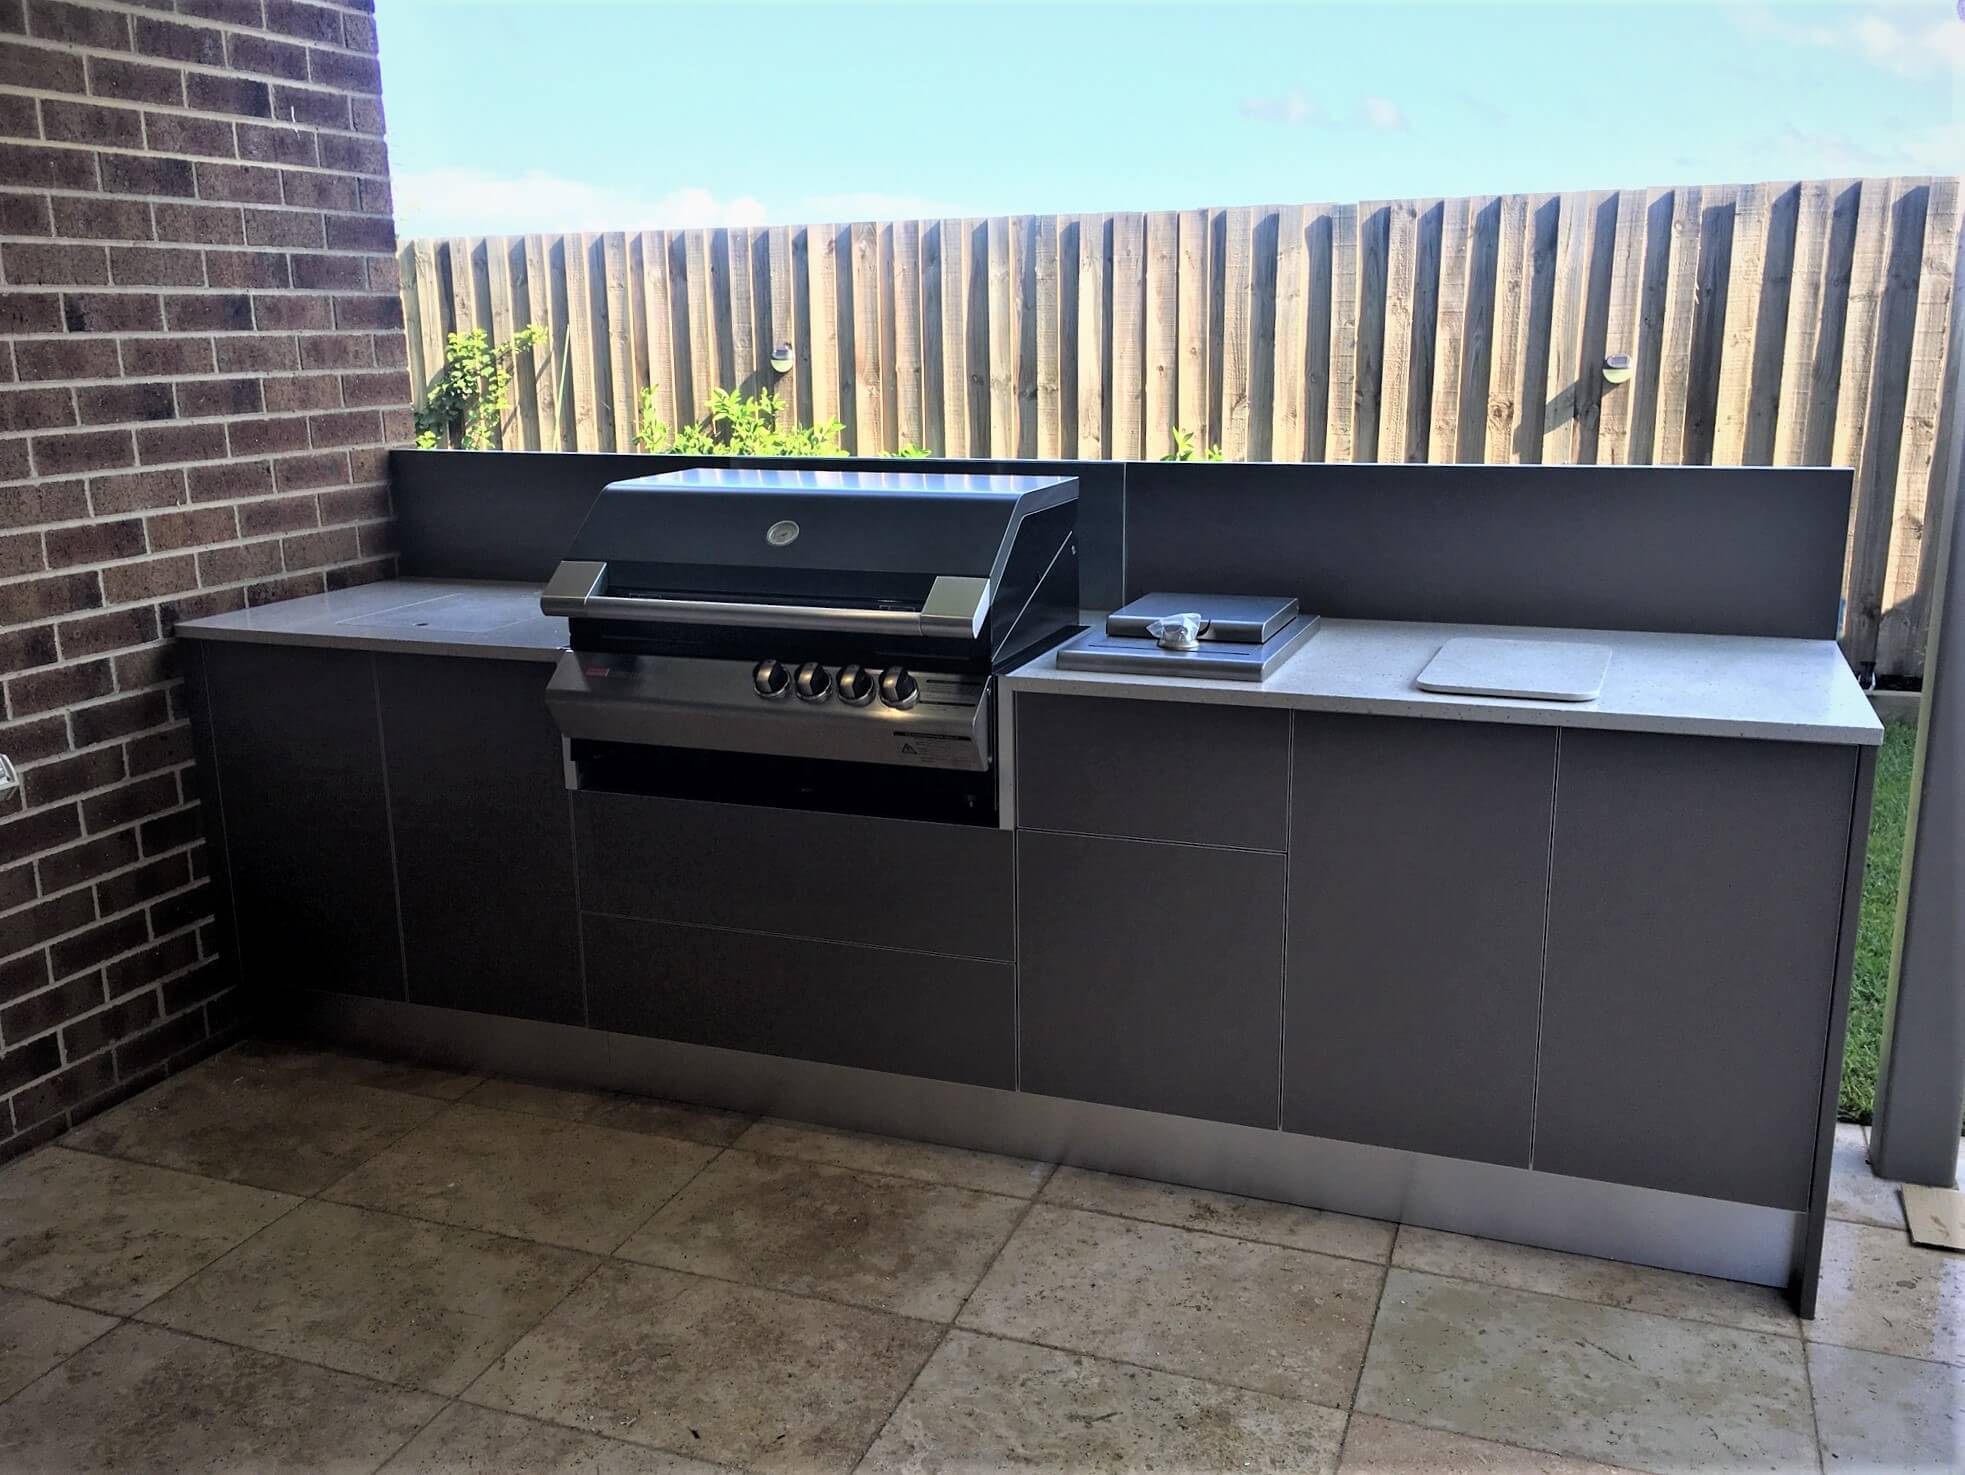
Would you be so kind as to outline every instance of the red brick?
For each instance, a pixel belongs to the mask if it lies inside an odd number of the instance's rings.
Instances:
[[[61,331],[63,326],[60,297],[54,294],[42,293],[10,292],[0,294],[0,333],[17,334]]]
[[[0,1030],[9,1042],[24,1041],[65,1023],[105,1003],[104,984],[100,972],[91,972],[49,989],[45,989],[0,1011]],[[47,1114],[45,1109],[31,1104],[24,1120],[35,1120]],[[16,1103],[45,1089],[52,1082],[44,1082],[16,1097]]]
[[[10,488],[0,498],[0,527],[18,527],[83,518],[89,515],[83,481],[77,480],[64,482],[44,482],[34,485]]]
[[[191,248],[130,246],[110,248],[111,270],[117,285],[140,286],[202,286],[206,284],[204,264],[200,252]]]
[[[186,78],[188,105],[194,109],[260,118],[273,116],[270,88],[265,82],[230,74],[190,73]]]
[[[160,598],[196,587],[195,559],[189,554],[173,557],[151,558],[141,562],[115,566],[102,570],[102,584],[105,597],[111,603]]]
[[[59,196],[53,198],[52,218],[54,233],[63,237],[124,241],[150,240],[153,233],[151,206],[143,201],[110,198]]]
[[[281,172],[285,203],[293,207],[351,211],[359,208],[359,187],[353,179],[345,175],[291,170],[285,170]]]
[[[40,476],[60,475],[130,466],[134,460],[133,436],[127,430],[36,437],[32,443],[35,472]]]
[[[68,751],[70,747],[65,717],[58,714],[0,726],[0,749],[8,752],[19,764],[26,764]],[[0,861],[17,858],[0,854]]]
[[[357,529],[359,540],[359,552],[364,557],[377,557],[394,554],[397,550],[394,522],[377,522],[360,525]]]
[[[278,253],[258,251],[207,251],[205,255],[205,266],[208,282],[212,287],[266,289],[302,285],[291,280],[286,257]]]
[[[50,892],[65,890],[137,861],[140,855],[135,833],[129,829],[82,842],[42,857],[37,866],[43,890]]]
[[[365,374],[344,374],[341,379],[344,404],[348,406],[380,405],[397,406],[408,403],[412,397],[409,376],[401,371],[385,371]]]
[[[349,479],[346,453],[326,453],[284,458],[274,462],[276,487],[282,491],[310,489],[346,485]]]
[[[57,1036],[51,1034],[0,1055],[0,1091],[10,1092],[42,1076],[53,1073],[60,1066],[61,1056]]]
[[[245,240],[250,244],[266,246],[322,248],[325,242],[324,217],[317,212],[250,209],[244,211]]]
[[[27,15],[29,33],[39,38],[101,49],[128,50],[131,44],[128,18],[124,14],[93,5],[68,3],[64,0],[29,0]]]
[[[66,148],[40,147],[27,144],[0,143],[0,178],[15,188],[43,187],[48,188],[90,190],[97,188],[96,156],[84,151]]]
[[[103,880],[96,887],[97,905],[102,914],[109,915],[146,904],[190,884],[190,861],[182,851]]]
[[[229,62],[234,71],[303,82],[308,76],[307,49],[301,45],[260,35],[233,33],[228,37],[227,46]]]
[[[216,614],[234,612],[245,607],[244,591],[239,587],[198,593],[164,601],[159,607],[160,616],[167,631],[180,621],[208,617]]]
[[[204,19],[257,28],[265,24],[261,0],[178,0],[177,9],[179,13]]]
[[[192,468],[187,474],[191,498],[195,502],[206,502],[269,494],[274,488],[270,462],[235,460],[222,465]]]
[[[258,543],[233,545],[204,551],[198,554],[200,584],[209,587],[257,579],[281,572],[283,568],[280,541],[273,539]]]
[[[148,519],[148,532],[151,549],[159,551],[206,545],[237,539],[237,524],[233,510],[228,507],[207,507],[155,515]]]
[[[331,290],[362,290],[368,283],[361,257],[355,256],[298,254],[290,257],[292,268],[292,285],[298,289]]]
[[[35,806],[62,801],[119,781],[125,777],[124,757],[121,748],[107,748],[81,753],[28,769],[24,777],[28,804]]]
[[[280,335],[256,334],[248,337],[221,337],[215,340],[217,351],[217,367],[222,372],[291,373],[300,367],[300,355],[294,338]]]
[[[8,42],[0,45],[0,86],[78,93],[86,88],[83,60],[78,56],[51,48]]]
[[[42,944],[53,938],[88,925],[95,919],[93,895],[88,890],[45,899],[28,909],[0,920],[0,953],[8,953]],[[0,1079],[4,1079],[5,1064],[12,1058],[0,1055]]]
[[[372,340],[366,334],[339,334],[335,335],[311,335],[300,340],[302,366],[313,369],[369,368],[373,363]]]
[[[89,485],[91,507],[97,517],[109,516],[181,505],[185,499],[184,473],[180,470],[154,470],[92,478]],[[173,432],[180,427],[165,427]],[[151,432],[138,432],[140,437]]]
[[[94,797],[82,803],[83,821],[89,833],[94,834],[135,822],[176,806],[179,802],[178,783],[175,774],[160,774]]]
[[[102,654],[152,642],[160,637],[155,609],[148,606],[115,611],[65,622],[58,628],[63,659]],[[99,740],[84,737],[79,712],[72,716],[78,743]]]
[[[34,98],[24,95],[0,91],[0,138],[33,138],[39,135],[38,113]]]
[[[103,190],[117,194],[190,197],[196,194],[194,167],[189,159],[127,154],[104,154],[100,156]]]
[[[120,344],[124,372],[131,375],[174,376],[212,372],[214,365],[211,340],[192,337],[125,339]]]
[[[231,205],[168,204],[159,203],[154,206],[157,238],[161,240],[216,245],[240,244],[246,241],[240,207]]]
[[[266,0],[266,27],[270,30],[309,41],[339,46],[343,40],[340,12],[323,6],[303,3],[298,0]]]
[[[15,345],[17,368],[21,380],[89,379],[115,377],[121,374],[115,345],[112,341],[85,338],[79,339],[24,340]]]
[[[267,499],[242,505],[238,510],[242,536],[251,537],[300,531],[317,527],[320,521],[315,499],[304,495]]]
[[[145,135],[148,147],[154,151],[220,158],[236,157],[235,135],[231,123],[221,120],[191,117],[179,114],[149,112],[144,115]]]
[[[233,456],[257,455],[306,449],[310,444],[307,420],[299,415],[285,418],[267,418],[236,421],[227,427]],[[271,381],[269,389],[292,385],[296,380]]]
[[[266,164],[315,166],[320,162],[318,141],[321,136],[311,130],[298,129],[278,124],[254,124],[241,121],[236,127],[238,156],[243,159]]]
[[[117,690],[127,692],[176,680],[179,675],[176,644],[172,642],[125,651],[113,657]],[[165,625],[165,605],[158,605],[160,632],[169,635]],[[195,556],[182,555],[186,560],[195,564]]]
[[[346,14],[343,18],[345,44],[351,49],[374,54],[380,49],[374,18],[368,15]]]
[[[254,607],[322,593],[326,589],[320,573],[289,574],[288,575],[246,587],[248,605]]]
[[[76,417],[72,391],[66,388],[38,388],[7,391],[0,391],[0,432],[42,429],[76,424]]]
[[[270,413],[335,410],[342,407],[338,378],[329,374],[292,376],[267,382],[267,407]]]
[[[182,383],[177,386],[177,396],[180,413],[187,418],[257,414],[263,408],[259,379],[240,378]]]
[[[371,291],[399,293],[401,286],[400,265],[393,254],[367,257],[368,277],[368,286]]]
[[[43,555],[41,534],[32,531],[0,535],[0,578],[12,578],[45,571],[46,565]],[[6,662],[0,660],[0,669],[6,669]]]
[[[176,415],[171,385],[152,381],[85,387],[75,390],[79,413],[83,424],[102,425],[141,421],[169,420]]]
[[[334,299],[335,325],[339,329],[362,328],[372,329],[383,328],[399,329],[404,325],[400,297],[376,295],[371,296],[339,296]]]
[[[158,105],[183,106],[185,98],[184,74],[178,69],[92,56],[88,63],[89,87],[93,95]]]
[[[322,134],[320,138],[320,162],[322,166],[357,175],[384,175],[388,168],[387,147],[381,140],[352,135]]]
[[[158,297],[152,294],[71,292],[61,295],[62,323],[70,333],[144,332],[162,330],[164,322]]]
[[[0,233],[9,236],[49,236],[53,230],[49,197],[45,195],[7,193],[0,195]]]
[[[22,863],[0,870],[0,911],[8,911],[24,905],[33,900],[39,894],[34,877],[33,863]],[[0,986],[4,986],[4,971],[0,971]]]
[[[19,480],[24,479],[31,474],[31,464],[26,437],[17,436],[0,438],[0,481]],[[0,496],[0,525],[6,525],[10,515],[6,504],[10,498]]]
[[[61,243],[8,243],[0,247],[0,260],[10,284],[26,286],[106,285],[109,280],[107,249],[102,246],[65,242]]]
[[[109,1098],[119,1087],[113,1053],[104,1052],[69,1066],[58,1073],[23,1088],[11,1098],[16,1126],[26,1134],[37,1123],[50,1130],[62,1128],[67,1122],[60,1114],[71,1109],[79,1109],[76,1120],[89,1113],[88,1109],[95,1100]],[[92,982],[96,975],[89,975],[79,982]]]
[[[330,249],[370,252],[393,252],[397,246],[393,222],[386,217],[330,216],[327,220],[327,242]]]
[[[237,201],[263,204],[277,204],[281,202],[280,171],[255,165],[200,162],[195,166],[199,197],[208,200]]]
[[[15,676],[7,682],[8,709],[16,716],[25,716],[65,707],[110,693],[113,680],[109,661],[97,660],[77,665],[59,666]]]
[[[56,808],[36,810],[0,825],[0,862],[16,861],[79,838],[81,834],[78,809],[71,804]],[[17,761],[28,761],[20,756],[24,750],[18,739],[28,724],[17,724],[0,730]],[[44,729],[47,724],[34,724]]]
[[[262,330],[319,331],[335,327],[332,299],[324,296],[280,295],[258,295],[254,299],[257,326]]]
[[[166,321],[172,331],[250,331],[254,326],[251,299],[243,293],[209,294],[166,296],[163,300]]]
[[[131,776],[138,776],[165,768],[181,766],[193,760],[189,725],[180,725],[134,738],[128,744],[127,759]]]
[[[307,569],[354,559],[360,552],[358,536],[354,528],[342,527],[288,537],[282,541],[286,565],[289,569]]]
[[[96,522],[50,529],[44,534],[50,567],[57,569],[87,563],[97,563],[138,556],[147,551],[141,519]]]
[[[225,62],[225,34],[211,27],[185,24],[149,17],[137,17],[134,21],[135,50],[144,55],[209,66],[223,66]]]
[[[208,460],[226,455],[224,426],[212,424],[189,424],[139,428],[136,434],[139,464]]]
[[[0,670],[16,672],[50,664],[60,658],[52,624],[0,632]],[[302,499],[311,508],[311,499]],[[30,534],[16,536],[35,537]]]
[[[359,209],[365,213],[393,216],[394,212],[392,187],[388,178],[365,178],[359,179]]]
[[[50,949],[50,963],[58,979],[98,965],[149,941],[147,921],[140,913],[100,924],[54,944]],[[153,994],[141,994],[104,1012],[116,1017],[105,1019],[104,1013],[87,1017],[68,1028],[79,1037],[67,1047],[71,1055],[82,1056],[125,1037],[157,1017],[157,1000]],[[99,1039],[82,1028],[97,1019],[105,1021],[97,1027]]]
[[[374,57],[316,49],[309,53],[310,77],[316,84],[349,92],[379,95],[381,88],[379,65]]]
[[[200,958],[195,935],[187,933],[180,937],[170,939],[143,953],[120,960],[105,970],[110,997],[117,998],[153,983],[171,973],[195,964]]]
[[[0,586],[0,624],[15,625],[101,607],[102,599],[100,585],[93,571],[58,575],[42,579],[15,581]]]
[[[112,107],[94,103],[66,102],[49,99],[41,103],[43,133],[50,141],[97,144],[119,148],[143,148],[142,115],[135,109]]]

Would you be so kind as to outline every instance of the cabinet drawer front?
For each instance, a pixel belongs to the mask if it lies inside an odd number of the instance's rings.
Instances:
[[[1249,851],[1214,851],[1088,836],[1032,832],[1019,835],[1019,1008],[1022,1089],[1050,1095],[1272,1128],[1277,1124],[1284,894],[1284,857]]]
[[[1171,701],[1020,694],[1013,701],[1016,722],[1015,799],[1019,827],[1280,851],[1286,844],[1288,713]]]
[[[1537,1169],[1797,1210],[1809,1204],[1856,768],[1852,750],[1822,746],[1616,733],[1567,732],[1561,746],[1534,1165]]]
[[[1544,916],[1556,758],[1555,729],[1388,717],[1298,714],[1294,741],[1283,1124],[1289,1130],[1416,1151],[1527,1167],[1530,1157]]]
[[[583,919],[592,1025],[598,1029],[1007,1089],[1014,1083],[1014,971],[1009,964],[590,915]]]
[[[1001,960],[1013,958],[1010,836],[995,829],[598,793],[581,793],[575,805],[581,906],[588,912]]]

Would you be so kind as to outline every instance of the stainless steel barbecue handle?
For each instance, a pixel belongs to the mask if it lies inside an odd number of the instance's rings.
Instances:
[[[872,631],[906,635],[955,634],[971,637],[979,633],[987,605],[987,580],[937,578],[924,608],[917,611],[605,595],[595,592],[605,584],[605,563],[567,561],[561,564],[541,595],[541,610],[549,616],[614,619],[632,621],[832,631]]]

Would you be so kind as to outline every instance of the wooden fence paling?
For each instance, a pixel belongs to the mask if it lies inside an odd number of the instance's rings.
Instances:
[[[1845,464],[1857,473],[1847,561],[1846,652],[1888,676],[1921,672],[1934,524],[1944,513],[1956,408],[1946,387],[1958,340],[1958,180],[1812,181],[1575,194],[1181,211],[402,242],[398,256],[417,405],[443,370],[446,335],[482,326],[499,343],[535,322],[548,336],[515,364],[515,394],[499,442],[528,449],[631,448],[642,393],[671,426],[702,420],[712,388],[775,388],[782,425],[840,419],[849,449],[985,456],[1155,457],[1169,453],[1176,428],[1234,458]],[[1603,355],[1630,354],[1635,377],[1618,388],[1601,382]],[[781,378],[767,364],[774,345],[791,343],[794,367]]]

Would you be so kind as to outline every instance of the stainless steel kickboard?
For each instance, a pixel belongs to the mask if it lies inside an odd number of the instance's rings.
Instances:
[[[1415,681],[1419,688],[1430,692],[1565,702],[1594,701],[1600,694],[1612,653],[1608,646],[1575,642],[1478,637],[1459,637],[1446,641]]]

